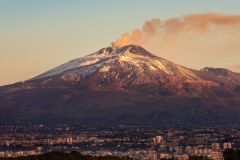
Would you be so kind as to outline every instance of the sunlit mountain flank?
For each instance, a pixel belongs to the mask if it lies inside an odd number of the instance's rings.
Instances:
[[[217,68],[204,68],[200,70],[189,69],[154,55],[143,48],[135,45],[127,45],[122,47],[108,47],[81,58],[73,60],[50,70],[30,80],[7,86],[1,87],[1,92],[0,103],[5,105],[0,107],[2,121],[15,120],[45,122],[60,122],[58,121],[85,123],[85,122],[122,123],[133,124],[140,123],[153,123],[157,121],[166,121],[177,120],[191,123],[210,122],[220,122],[224,121],[233,122],[239,122],[238,118],[240,113],[238,106],[240,102],[240,74],[225,69]]]

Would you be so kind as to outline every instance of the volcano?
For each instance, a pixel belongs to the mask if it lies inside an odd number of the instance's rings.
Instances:
[[[143,48],[135,45],[127,45],[119,48],[115,47],[108,47],[81,58],[75,59],[48,71],[27,81],[0,87],[0,121],[3,122],[17,121],[43,123],[99,123],[156,124],[179,121],[189,123],[213,122],[236,123],[240,121],[240,74],[221,68],[204,68],[200,70],[190,69],[154,55]]]

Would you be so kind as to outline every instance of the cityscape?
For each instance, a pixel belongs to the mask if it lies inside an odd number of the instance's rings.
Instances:
[[[128,126],[124,125],[110,126],[92,126],[86,125],[78,126],[68,125],[7,125],[1,126],[0,131],[1,146],[0,149],[0,157],[15,157],[22,156],[37,155],[54,151],[62,151],[69,152],[76,151],[80,152],[84,155],[103,156],[109,155],[121,157],[126,156],[135,160],[143,160],[147,159],[156,160],[166,158],[170,159],[172,158],[184,160],[188,160],[190,156],[205,157],[216,160],[223,160],[223,151],[230,149],[240,149],[240,129],[238,125],[229,127],[204,127],[192,128],[167,128],[144,126]]]

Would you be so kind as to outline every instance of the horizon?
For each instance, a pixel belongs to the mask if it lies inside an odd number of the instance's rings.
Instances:
[[[0,70],[2,77],[0,80],[0,86],[27,80],[69,61],[93,53],[119,39],[125,33],[132,34],[134,30],[142,31],[147,22],[151,22],[158,19],[164,22],[175,19],[180,19],[186,16],[209,14],[214,14],[218,16],[229,16],[230,19],[240,16],[239,5],[239,1],[223,2],[220,4],[215,0],[210,2],[206,1],[197,2],[185,1],[185,3],[176,1],[168,2],[151,0],[152,3],[135,1],[127,2],[129,1],[114,2],[106,0],[101,2],[94,1],[94,3],[86,2],[73,1],[69,3],[65,1],[53,1],[50,3],[47,1],[37,1],[33,2],[26,0],[19,2],[15,0],[0,0],[0,15],[1,19],[0,33],[1,35],[0,40],[1,44],[0,49]],[[200,69],[205,67],[226,68],[236,72],[240,72],[240,60],[238,60],[240,49],[238,46],[239,38],[238,40],[239,31],[234,30],[239,27],[239,22],[234,22],[234,24],[229,24],[229,32],[217,22],[216,25],[216,33],[203,32],[205,36],[195,41],[191,39],[182,38],[183,43],[171,44],[169,48],[168,44],[163,44],[161,49],[157,48],[155,44],[140,45],[152,53],[175,63],[194,69]],[[205,45],[209,42],[204,42],[208,38],[208,34],[215,37],[216,43],[211,43],[209,47]],[[168,40],[172,41],[172,37],[164,34],[164,36],[168,36],[167,39],[160,39],[159,43]],[[219,31],[224,31],[223,37],[218,37]],[[181,37],[188,37],[189,35],[182,34]],[[183,45],[192,41],[192,45]],[[218,46],[220,47],[216,50],[212,48]],[[234,38],[229,34],[235,34]],[[196,53],[191,53],[195,49]],[[196,43],[200,43],[199,47]]]

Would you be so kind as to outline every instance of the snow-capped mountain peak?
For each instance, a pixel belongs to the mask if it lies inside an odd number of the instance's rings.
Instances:
[[[31,80],[7,86],[0,87],[0,103],[5,105],[0,106],[1,120],[9,119],[14,119],[18,121],[24,117],[28,120],[40,120],[48,118],[59,119],[61,123],[65,118],[84,122],[94,120],[102,120],[106,122],[110,121],[119,122],[123,119],[130,120],[136,115],[135,119],[137,123],[141,120],[145,123],[147,120],[159,122],[164,114],[164,123],[173,118],[177,120],[187,117],[186,120],[191,121],[200,117],[204,120],[226,120],[236,119],[240,114],[239,103],[240,105],[240,75],[225,69],[217,68],[205,68],[201,70],[195,70],[184,67],[154,55],[139,46],[132,45],[128,45],[118,48],[108,47],[81,58],[70,61],[51,70]],[[12,112],[13,110],[18,112]]]
[[[48,71],[39,76],[33,79],[40,79],[59,75],[65,80],[78,80],[85,79],[90,76],[96,72],[100,72],[103,77],[106,77],[106,72],[117,72],[121,74],[124,74],[129,77],[134,75],[135,76],[141,75],[142,76],[154,76],[158,78],[162,76],[166,77],[168,76],[175,77],[183,79],[196,80],[201,79],[198,75],[197,71],[186,68],[164,59],[156,56],[147,51],[140,46],[132,45],[128,45],[119,48],[109,47],[104,48],[96,52],[81,58],[75,59]]]

